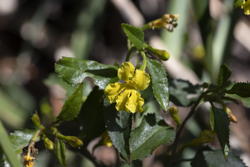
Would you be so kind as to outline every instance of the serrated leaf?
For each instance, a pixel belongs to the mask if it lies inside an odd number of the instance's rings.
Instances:
[[[190,106],[198,99],[202,92],[202,87],[199,85],[192,85],[189,81],[178,79],[170,79],[169,82],[169,87],[170,99],[175,105],[180,106],[186,106],[184,107]]]
[[[231,89],[226,92],[226,93],[231,94],[235,94],[242,97],[250,97],[250,83],[242,82],[238,82],[240,83],[235,83]]]
[[[13,147],[13,146],[10,141],[9,137],[6,132],[0,120],[0,132],[1,136],[0,141],[0,148],[1,148],[9,163],[12,167],[20,167],[22,166],[20,161],[18,160],[17,155],[14,150]]]
[[[228,157],[227,155],[226,159],[220,149],[215,151],[204,151],[203,154],[205,158],[206,164],[207,162],[207,167],[246,167],[246,166],[240,158],[236,156],[231,152],[229,152]]]
[[[79,84],[75,89],[74,93],[70,96],[68,98],[65,102],[63,106],[62,110],[57,118],[58,120],[63,121],[69,121],[74,119],[78,115],[80,110],[83,103],[83,84]]]
[[[55,68],[56,73],[58,73],[59,77],[63,78],[66,82],[72,85],[76,85],[83,82],[83,80],[87,77],[89,77],[93,79],[94,83],[102,89],[104,89],[108,83],[113,82],[116,78],[116,72],[117,68],[115,66],[102,64],[95,61],[87,60],[80,60],[78,59],[65,57],[61,59],[56,63]]]
[[[129,145],[130,149],[131,159],[134,160],[143,158],[149,155],[155,149],[162,144],[169,144],[173,142],[175,136],[175,132],[171,127],[164,125],[157,124],[153,125],[151,125],[145,120],[144,120],[139,127],[133,130],[132,131],[130,136]]]
[[[65,153],[66,147],[65,149],[65,144],[62,140],[58,139],[56,139],[55,142],[55,147],[54,151],[57,158],[60,164],[64,167],[66,167],[66,160]]]
[[[140,50],[144,49],[144,48],[146,44],[144,42],[144,33],[141,28],[138,28],[128,24],[122,24],[122,28],[128,39],[138,50]]]
[[[82,127],[80,130],[80,137],[83,138],[85,143],[86,143],[97,137],[101,135],[101,134],[104,130],[104,126],[103,109],[104,108],[103,103],[103,91],[99,89],[97,88],[99,87],[94,87],[92,91],[89,95],[87,99],[83,105],[79,115],[77,119],[72,122],[77,122],[76,128]]]
[[[150,74],[152,86],[154,96],[161,107],[162,109],[166,111],[168,107],[169,103],[169,92],[168,81],[166,71],[162,64],[161,63],[157,61],[152,59],[148,59],[148,61],[147,68]]]
[[[229,149],[229,126],[230,122],[226,112],[222,109],[216,108],[217,107],[212,107],[212,109],[214,116],[214,129],[217,135],[221,146],[223,151],[224,155],[227,156]]]
[[[222,65],[220,69],[219,75],[217,80],[217,84],[220,86],[228,86],[226,85],[228,82],[228,80],[231,75],[231,71],[226,65]]]
[[[11,133],[10,134],[10,139],[13,145],[13,147],[16,153],[22,153],[23,148],[27,146],[29,143],[31,139],[35,132],[34,130],[18,130]]]
[[[116,111],[114,105],[110,105],[106,107],[105,112],[105,125],[109,135],[112,142],[112,143],[119,152],[123,157],[123,158],[128,159],[128,153],[129,155],[128,146],[128,141],[130,128],[129,122],[130,118],[130,114],[128,112],[122,111]]]

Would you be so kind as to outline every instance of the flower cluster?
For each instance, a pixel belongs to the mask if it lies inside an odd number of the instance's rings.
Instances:
[[[116,107],[115,105],[117,111],[125,111],[133,113],[138,112],[142,112],[143,110],[142,105],[143,107],[144,101],[144,100],[139,92],[141,90],[142,90],[146,89],[149,85],[150,81],[150,77],[149,76],[146,72],[142,70],[136,69],[135,68],[132,63],[128,62],[124,62],[118,70],[118,74],[117,72],[118,77],[121,81],[119,82],[108,84],[104,91],[110,103],[116,103]]]
[[[178,15],[168,14],[163,15],[160,19],[158,19],[153,21],[147,24],[153,29],[158,28],[164,28],[169,31],[172,32],[175,27],[177,27],[177,25]]]

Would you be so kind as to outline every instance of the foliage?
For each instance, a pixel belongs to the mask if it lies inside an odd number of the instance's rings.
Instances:
[[[65,57],[55,63],[55,73],[67,83],[71,92],[66,99],[59,115],[45,124],[43,118],[40,113],[36,113],[31,117],[35,128],[31,130],[19,130],[10,134],[10,141],[1,123],[0,131],[3,135],[0,141],[1,147],[0,158],[0,164],[8,163],[14,167],[22,166],[17,155],[21,155],[24,160],[24,164],[32,164],[37,154],[37,146],[42,140],[44,148],[53,152],[61,166],[67,167],[66,155],[67,149],[80,153],[92,160],[97,167],[98,163],[87,150],[88,144],[96,138],[107,134],[110,141],[117,152],[119,166],[136,166],[146,157],[152,154],[160,145],[164,145],[168,148],[165,155],[168,159],[168,164],[176,164],[176,157],[180,156],[186,148],[195,147],[199,148],[191,163],[192,167],[201,166],[214,167],[229,166],[246,166],[232,151],[229,144],[230,123],[235,121],[233,113],[227,109],[227,102],[250,97],[250,83],[230,82],[231,71],[227,66],[222,65],[215,83],[203,83],[195,85],[186,80],[170,78],[162,62],[169,59],[170,53],[164,50],[154,48],[147,43],[144,38],[147,29],[164,28],[171,32],[177,25],[177,15],[165,15],[141,27],[137,27],[127,24],[120,25],[128,41],[128,54],[126,58],[126,62],[132,61],[132,56],[137,56],[138,60],[134,68],[131,62],[120,65],[107,65],[91,60],[87,60]],[[180,138],[187,122],[198,110],[199,105],[206,102],[210,103],[210,129],[204,129],[199,136],[186,143],[180,143]],[[178,107],[191,107],[187,117],[181,122],[178,112]],[[216,150],[206,145],[214,141],[216,135],[222,149]],[[164,113],[169,114],[177,125],[177,128],[165,121]],[[198,13],[198,17],[202,17],[206,7],[197,1],[197,5],[202,6]],[[156,104],[156,109],[144,107],[151,103]],[[99,142],[93,147],[95,148],[103,144]],[[127,64],[131,64],[130,68],[124,68]],[[85,85],[89,85],[90,89],[85,89]],[[24,157],[29,157],[28,163]],[[111,90],[106,91],[107,87]]]

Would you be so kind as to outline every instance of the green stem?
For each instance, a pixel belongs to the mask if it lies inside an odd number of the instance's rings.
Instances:
[[[129,61],[131,58],[132,54],[135,50],[135,47],[131,47],[133,48],[130,48],[128,52],[126,57],[126,61]]]
[[[145,71],[147,64],[147,57],[145,53],[146,52],[141,51],[140,53],[143,59],[142,65],[140,67],[141,70]]]

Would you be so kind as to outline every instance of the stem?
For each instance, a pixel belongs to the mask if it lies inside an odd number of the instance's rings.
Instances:
[[[195,112],[197,107],[201,101],[205,93],[201,94],[195,103],[192,107],[189,113],[184,120],[180,126],[177,132],[175,140],[173,144],[172,155],[174,155],[176,153],[177,149],[177,148],[181,134],[187,122],[192,116]]]
[[[126,61],[129,61],[131,57],[133,52],[136,51],[135,47],[131,47],[133,48],[130,48],[126,56]]]
[[[37,141],[39,136],[41,135],[42,129],[38,129],[40,130],[37,130],[31,139],[28,146],[28,153],[27,154],[29,157],[32,151],[33,149],[34,151],[34,146],[36,142]]]
[[[145,52],[141,51],[140,53],[143,59],[142,65],[141,65],[140,69],[144,71],[145,71],[147,64],[147,58]]]

